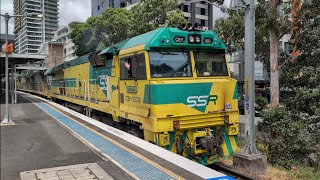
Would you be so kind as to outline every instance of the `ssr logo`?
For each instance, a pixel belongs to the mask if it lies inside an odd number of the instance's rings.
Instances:
[[[108,88],[109,76],[105,75],[102,75],[97,78],[98,80],[99,78],[99,82],[98,82],[101,89],[104,90],[108,90]]]
[[[207,106],[211,100],[212,101],[213,101],[216,106],[216,102],[218,99],[218,95],[204,95],[202,96],[189,96],[187,99],[187,103],[188,103],[187,105],[191,107],[196,107]]]

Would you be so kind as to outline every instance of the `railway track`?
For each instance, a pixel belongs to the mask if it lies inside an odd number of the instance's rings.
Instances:
[[[209,166],[209,167],[215,170],[230,176],[237,179],[238,180],[256,180],[257,178],[250,176],[244,174],[225,165],[221,163],[215,163],[210,165]]]

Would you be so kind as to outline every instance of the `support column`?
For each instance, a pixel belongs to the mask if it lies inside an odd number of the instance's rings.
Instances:
[[[192,24],[196,23],[196,3],[193,3],[189,6],[191,6],[191,12],[190,10],[191,18],[191,22]]]
[[[208,3],[208,29],[211,30],[213,29],[213,5]]]
[[[17,102],[17,76],[16,69],[16,65],[14,65],[14,104],[18,103]]]
[[[12,64],[11,63],[10,78],[10,92],[11,100],[11,104],[14,104],[14,88],[15,90],[14,83],[15,85],[14,80],[14,66],[16,65]]]
[[[9,63],[8,53],[6,53],[5,64],[5,81],[6,85],[5,96],[6,97],[5,101],[5,110],[4,117],[1,122],[1,125],[14,125],[15,123],[11,120],[11,116],[9,104],[9,74],[8,61]],[[6,39],[6,43],[8,46],[8,22],[10,18],[10,17],[8,13],[7,13],[3,16],[5,17],[5,21]]]
[[[254,78],[255,46],[255,0],[248,0],[248,6],[245,10],[245,79],[244,83],[245,89],[245,110],[246,122],[245,126],[246,140],[246,144],[240,155],[236,153],[233,157],[233,165],[240,168],[245,171],[253,173],[264,173],[267,167],[266,156],[265,156],[258,152],[255,142],[255,109],[254,105],[255,99],[255,82]]]

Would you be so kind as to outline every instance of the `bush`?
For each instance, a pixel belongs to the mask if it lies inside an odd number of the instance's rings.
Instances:
[[[268,162],[274,165],[284,167],[290,169],[292,165],[298,164],[303,162],[303,161],[309,154],[308,148],[311,144],[311,134],[307,130],[306,124],[300,116],[293,114],[284,107],[275,107],[270,109],[262,111],[262,118],[263,120],[258,126],[259,133],[263,135],[262,139],[258,140],[259,142],[265,144],[260,146],[268,147],[267,148],[268,155],[267,153]],[[258,138],[262,136],[258,136]]]
[[[261,108],[259,109],[264,109],[268,103],[268,102],[267,98],[258,96],[258,97],[255,98],[255,103]]]

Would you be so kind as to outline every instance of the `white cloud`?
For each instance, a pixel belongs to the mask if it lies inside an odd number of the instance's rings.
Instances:
[[[76,21],[85,22],[87,18],[91,16],[91,0],[60,0],[59,5],[59,26],[62,25],[66,25],[71,22],[74,21]]]
[[[69,23],[73,21],[76,21],[85,22],[87,18],[91,16],[91,0],[60,0],[59,3],[59,26],[63,25],[67,25]],[[0,13],[2,14],[9,13],[9,15],[13,15],[13,0],[0,0],[1,2],[1,9]],[[9,33],[13,35],[14,22],[12,17],[9,22]],[[3,17],[1,17],[1,31],[0,33],[3,34],[5,33],[5,22]]]
[[[3,14],[8,13],[9,15],[13,15],[13,0],[0,0],[1,2],[1,7],[0,14]],[[3,34],[5,33],[5,21],[3,17],[1,17],[1,26],[0,24],[1,28],[1,29],[0,33]],[[14,21],[12,17],[9,21],[9,33],[11,33],[12,35],[13,29],[14,28],[13,21]]]

